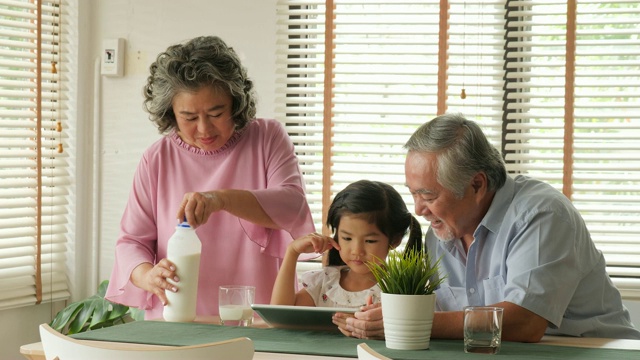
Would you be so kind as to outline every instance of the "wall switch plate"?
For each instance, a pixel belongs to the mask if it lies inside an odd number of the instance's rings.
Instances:
[[[101,68],[101,74],[106,76],[121,77],[124,75],[124,58],[125,39],[121,38],[115,39],[107,39],[103,40],[103,44]]]

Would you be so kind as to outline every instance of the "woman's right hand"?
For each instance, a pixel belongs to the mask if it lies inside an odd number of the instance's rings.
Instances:
[[[211,191],[209,192],[190,192],[185,194],[179,208],[177,215],[177,219],[181,220],[186,219],[191,226],[195,228],[207,222],[212,213],[224,209],[223,197],[219,191]]]
[[[317,233],[311,233],[295,240],[289,244],[289,248],[298,254],[307,253],[321,253],[332,248],[340,249],[339,245],[335,242],[333,238]]]
[[[131,275],[131,280],[133,284],[142,289],[155,295],[159,298],[163,305],[167,305],[168,301],[165,291],[168,290],[173,292],[177,292],[178,288],[166,279],[170,279],[175,283],[179,282],[179,279],[175,271],[176,269],[173,263],[172,263],[166,258],[161,260],[155,266],[150,263],[143,263],[137,266],[133,271]]]

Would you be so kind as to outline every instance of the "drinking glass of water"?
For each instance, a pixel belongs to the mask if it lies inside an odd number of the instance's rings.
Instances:
[[[250,305],[254,303],[255,297],[255,286],[233,285],[225,285],[219,287],[219,308],[220,324],[230,326],[251,326],[253,319],[253,310]]]
[[[467,353],[475,353],[496,354],[499,352],[501,344],[502,321],[503,315],[503,308],[497,307],[476,306],[464,307],[464,351]]]

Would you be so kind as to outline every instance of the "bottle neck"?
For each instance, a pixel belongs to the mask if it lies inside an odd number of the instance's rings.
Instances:
[[[184,221],[183,222],[177,225],[176,228],[179,229],[194,229],[187,223],[189,222]]]

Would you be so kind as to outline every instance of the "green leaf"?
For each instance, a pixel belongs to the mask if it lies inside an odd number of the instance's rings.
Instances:
[[[57,313],[55,317],[49,325],[54,329],[58,331],[63,333],[66,326],[75,318],[79,311],[84,307],[85,303],[81,301],[80,302],[76,302],[69,305],[65,308]]]
[[[127,306],[110,302],[104,298],[108,284],[108,280],[105,280],[99,285],[97,293],[81,301],[75,302],[69,305],[58,313],[50,325],[59,332],[67,334],[73,334],[99,328],[123,323],[129,320],[137,320],[128,314],[132,310]],[[144,319],[144,311],[136,309],[137,319]]]
[[[107,288],[109,283],[109,280],[105,280],[101,282],[98,288],[97,295],[103,298],[105,297]]]
[[[138,308],[130,308],[129,311],[129,313],[131,317],[134,321],[140,321],[144,320],[145,312],[145,311]]]
[[[108,304],[104,304],[107,300],[102,299],[103,304],[99,306],[95,306],[94,310],[91,316],[89,327],[91,329],[93,329],[100,324],[104,322],[108,319],[109,315],[109,309]]]
[[[81,310],[69,325],[68,334],[75,334],[81,332],[85,326],[86,323],[90,320],[91,316],[94,311],[95,307],[95,303],[90,298],[85,300],[85,304]]]
[[[409,250],[403,254],[397,251],[390,251],[385,262],[379,259],[374,262],[368,262],[367,265],[374,276],[383,292],[393,294],[403,294],[412,295],[432,294],[444,279],[438,272],[440,259],[432,265],[428,252]]]
[[[129,309],[129,307],[120,304],[110,303],[110,304],[112,308],[109,314],[109,318],[110,320],[114,320],[122,317],[126,314]]]

